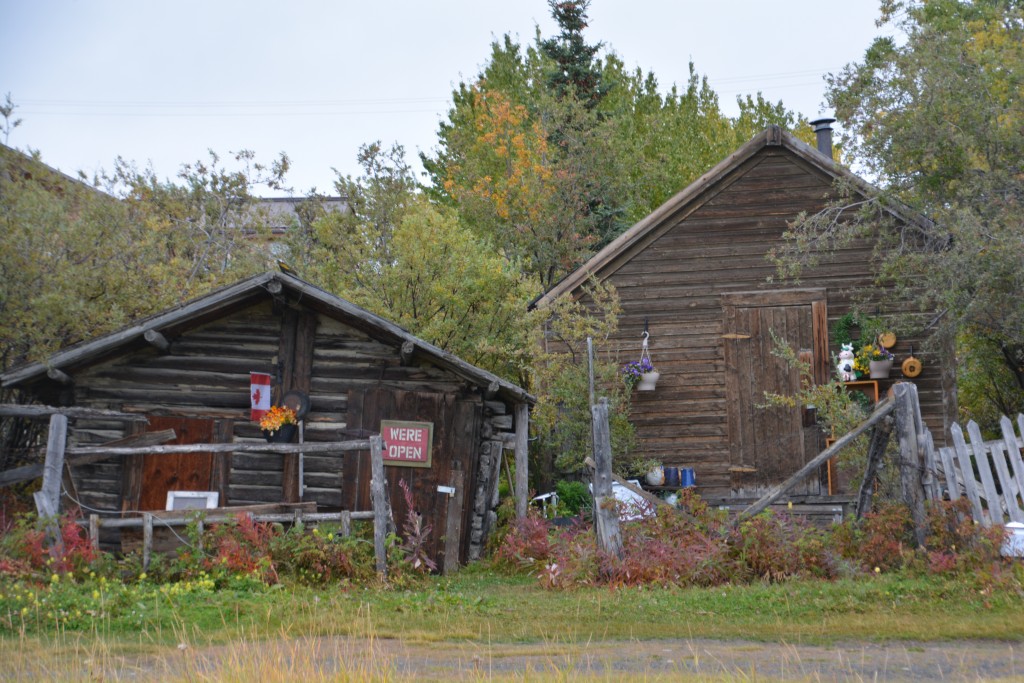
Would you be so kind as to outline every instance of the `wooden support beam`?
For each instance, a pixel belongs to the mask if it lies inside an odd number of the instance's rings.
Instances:
[[[38,418],[47,418],[55,414],[60,414],[69,418],[106,419],[122,420],[132,422],[148,422],[147,415],[107,410],[78,407],[60,407],[36,405],[0,404],[0,417],[17,417],[33,419]]]
[[[165,353],[169,351],[170,343],[166,337],[158,331],[153,329],[150,329],[145,332],[143,336],[148,343]]]
[[[594,510],[594,523],[598,546],[607,553],[621,559],[623,551],[616,501],[612,492],[611,449],[607,399],[602,397],[596,405],[591,406],[592,416],[592,428],[594,440],[594,460],[596,465],[593,476]]]
[[[71,386],[74,382],[73,378],[64,372],[57,368],[49,368],[46,373],[48,378],[62,385],[67,386]]]
[[[734,521],[735,524],[764,510],[785,493],[855,440],[859,436],[872,427],[895,409],[895,404],[892,399],[888,398],[879,403],[870,417],[863,423],[847,434],[841,437],[831,446],[809,461],[783,483],[774,487],[760,499],[741,512]]]
[[[46,457],[44,465],[43,483],[41,489],[33,494],[39,518],[45,523],[50,555],[55,559],[63,554],[63,542],[57,518],[59,514],[60,490],[63,475],[67,428],[67,417],[56,414],[51,416],[48,435]]]
[[[899,463],[902,493],[904,501],[910,510],[915,529],[915,538],[919,546],[924,546],[927,528],[926,516],[924,503],[925,494],[922,482],[924,463],[920,455],[920,445],[915,420],[915,411],[919,409],[916,386],[908,381],[894,385],[893,389],[896,411],[895,417],[897,434],[900,445],[900,458]]]
[[[517,518],[522,519],[526,517],[529,496],[528,485],[528,444],[529,422],[529,406],[525,403],[518,403],[515,407],[515,440],[514,453],[516,469],[515,501]]]
[[[57,516],[59,512],[60,491],[65,452],[68,419],[63,415],[55,414],[51,416],[47,441],[47,448],[44,465],[42,488],[34,494],[38,513],[41,518],[52,518]]]
[[[863,479],[858,494],[855,511],[855,519],[860,520],[869,509],[875,481],[877,473],[889,441],[894,421],[890,415],[879,422],[874,429],[868,451],[867,462]]]
[[[105,454],[112,456],[178,454],[193,453],[261,452],[280,453],[314,453],[327,454],[369,449],[369,441],[364,439],[344,442],[321,442],[301,444],[267,443],[252,442],[238,443],[187,444],[143,447],[119,447],[115,448],[93,447],[75,447],[67,449],[67,453],[72,455]]]
[[[381,578],[387,578],[386,538],[390,530],[391,522],[391,515],[383,464],[383,438],[379,435],[375,435],[370,438],[371,464],[371,500],[374,517],[374,547],[376,563],[376,571]]]

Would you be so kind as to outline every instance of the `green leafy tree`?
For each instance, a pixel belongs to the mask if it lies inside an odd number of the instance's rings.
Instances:
[[[430,178],[429,196],[454,206],[475,233],[501,244],[511,258],[518,259],[547,289],[593,253],[695,179],[769,123],[798,128],[804,121],[778,103],[766,102],[760,95],[739,100],[741,115],[734,121],[721,112],[717,95],[692,66],[685,86],[662,95],[654,74],[627,70],[622,59],[612,51],[599,58],[602,43],[590,44],[584,38],[588,2],[550,2],[559,34],[546,40],[538,33],[533,43],[522,47],[507,35],[492,44],[491,57],[474,80],[458,84],[447,119],[440,126],[438,148],[430,155],[420,155]]]
[[[415,191],[415,183],[400,145],[386,150],[376,143],[362,147],[360,158],[364,176],[339,179],[337,189],[349,198],[350,211],[325,215],[311,223],[311,234],[292,244],[297,260],[310,266],[303,276],[350,300],[405,327],[418,336],[466,360],[524,384],[533,349],[529,339],[534,314],[528,313],[526,303],[540,292],[535,282],[523,275],[516,262],[503,257],[492,244],[470,232],[451,208],[430,203],[428,199]]]
[[[792,246],[784,261],[796,269],[807,262],[808,245],[828,247],[866,236],[876,240],[881,282],[896,283],[897,293],[915,299],[923,309],[941,311],[932,337],[949,341],[962,334],[978,336],[998,350],[1019,391],[1024,389],[1024,261],[1021,256],[1024,239],[1024,97],[1024,4],[1017,0],[885,0],[879,24],[895,27],[904,39],[880,37],[871,44],[862,60],[829,77],[828,99],[848,133],[844,141],[847,153],[883,188],[879,195],[866,198],[846,187],[840,201],[794,225]],[[892,224],[887,206],[892,200],[931,218]],[[941,344],[935,347],[940,352],[951,345]]]

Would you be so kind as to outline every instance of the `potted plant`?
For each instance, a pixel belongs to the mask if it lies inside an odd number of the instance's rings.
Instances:
[[[858,355],[858,359],[868,372],[871,379],[883,379],[888,378],[895,357],[889,350],[879,343],[864,345]]]
[[[660,374],[654,367],[649,357],[644,357],[637,361],[633,361],[626,364],[622,370],[627,389],[631,391],[635,387],[640,391],[651,391],[655,389],[656,383],[660,376]]]
[[[290,443],[297,429],[297,416],[294,410],[285,406],[272,406],[268,412],[260,419],[259,425],[267,442]]]

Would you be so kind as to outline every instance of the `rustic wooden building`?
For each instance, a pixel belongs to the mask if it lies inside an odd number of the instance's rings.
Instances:
[[[38,403],[145,414],[149,422],[136,428],[152,431],[173,428],[180,444],[262,442],[259,426],[250,421],[250,372],[270,374],[275,404],[287,392],[302,392],[310,401],[302,432],[303,443],[346,441],[380,432],[382,419],[428,424],[432,432],[430,466],[385,466],[391,502],[399,529],[406,512],[400,481],[412,487],[415,507],[433,527],[429,552],[440,561],[445,533],[457,529],[459,559],[463,563],[478,556],[493,520],[502,450],[520,444],[524,458],[529,406],[535,399],[522,389],[417,338],[396,325],[290,275],[268,271],[103,336],[60,351],[45,361],[12,369],[0,376],[4,387],[17,387]],[[118,457],[70,468],[73,484],[83,508],[112,515],[164,508],[168,490],[217,490],[221,506],[314,501],[320,511],[371,510],[369,453],[288,455],[247,453]],[[74,419],[69,437],[72,446],[100,445],[127,435],[124,420]]]
[[[644,329],[649,331],[650,355],[661,376],[654,391],[634,393],[633,414],[642,453],[668,465],[694,468],[698,490],[703,496],[741,497],[758,495],[783,480],[824,448],[823,438],[808,409],[764,408],[764,392],[792,393],[798,388],[799,376],[772,355],[772,330],[812,361],[816,381],[825,382],[832,373],[832,354],[839,350],[829,339],[830,326],[853,308],[858,292],[874,280],[870,241],[822,255],[820,266],[804,270],[799,284],[770,281],[776,270],[765,256],[783,243],[783,233],[800,212],[815,213],[825,206],[837,180],[845,180],[866,195],[873,189],[831,159],[831,130],[821,152],[775,126],[765,130],[607,246],[537,301],[540,307],[560,296],[584,297],[587,279],[592,276],[615,285],[622,303],[619,329],[610,346],[622,362],[639,359]],[[913,352],[924,359],[924,370],[916,379],[925,419],[940,443],[955,409],[943,404],[943,384],[953,380],[919,351],[930,314],[920,314],[917,330],[898,339],[895,351],[898,361]],[[807,496],[826,493],[825,474],[801,487]],[[908,307],[889,301],[879,303],[879,315],[908,314]],[[898,221],[924,221],[889,207]],[[898,370],[877,388],[883,394],[897,380]]]

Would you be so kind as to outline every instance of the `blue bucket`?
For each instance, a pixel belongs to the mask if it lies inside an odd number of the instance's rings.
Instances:
[[[680,485],[683,487],[691,487],[695,486],[695,474],[693,468],[680,468],[679,472],[680,478]]]
[[[676,467],[664,467],[665,479],[665,486],[674,487],[680,486],[680,468]]]

